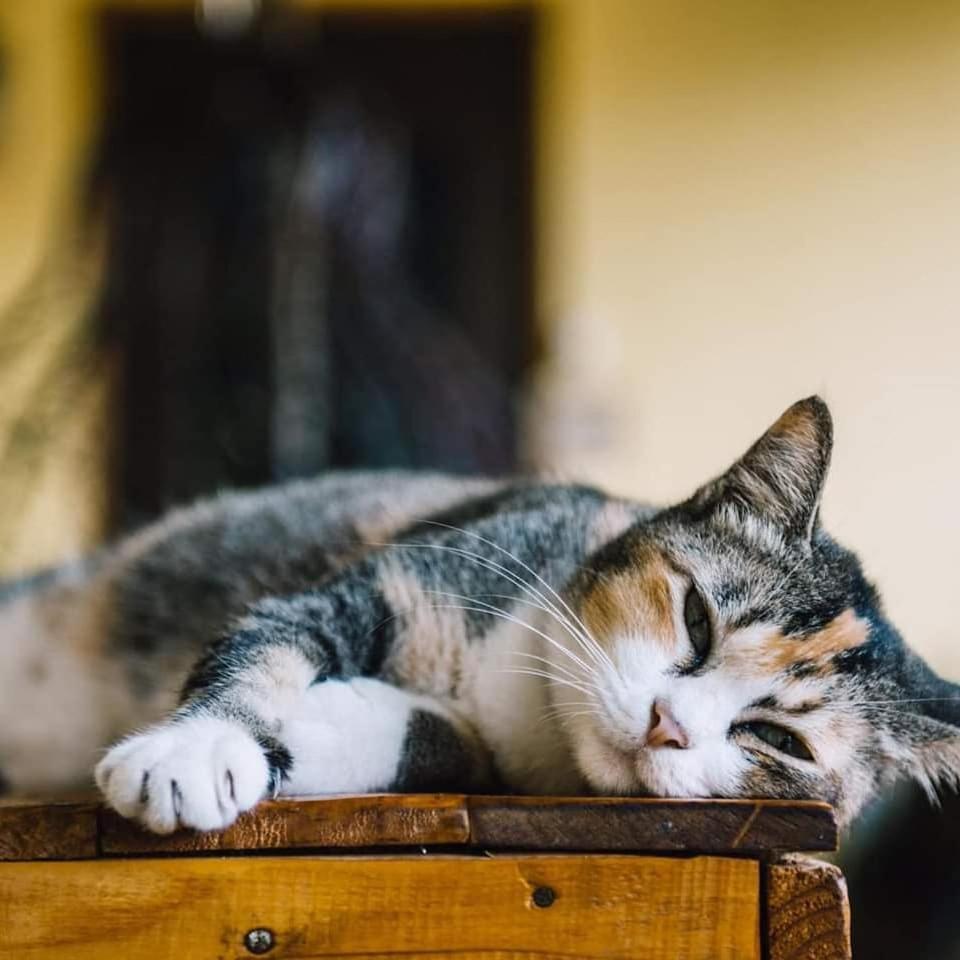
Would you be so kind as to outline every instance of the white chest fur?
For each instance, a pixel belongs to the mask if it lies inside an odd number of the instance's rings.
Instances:
[[[493,752],[499,772],[511,787],[533,793],[574,793],[583,788],[564,731],[549,715],[551,706],[547,679],[533,674],[548,669],[543,660],[549,660],[549,645],[536,631],[549,633],[549,617],[521,602],[507,612],[519,622],[499,618],[483,638],[471,642],[464,650],[461,665],[461,681],[454,705],[470,721]]]

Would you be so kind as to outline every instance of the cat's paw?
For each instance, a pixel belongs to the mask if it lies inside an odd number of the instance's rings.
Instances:
[[[169,833],[181,827],[203,830],[222,829],[231,824],[240,813],[253,807],[267,793],[269,776],[268,764],[262,748],[244,728],[227,720],[206,716],[190,718],[156,726],[126,739],[111,748],[95,769],[95,779],[108,804],[123,816],[135,820],[156,833]]]

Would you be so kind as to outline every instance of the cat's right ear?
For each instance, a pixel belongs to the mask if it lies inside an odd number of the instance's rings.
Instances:
[[[813,396],[793,404],[726,473],[701,488],[684,506],[700,511],[726,504],[769,520],[784,530],[788,537],[810,540],[815,526],[832,448],[832,420],[827,406],[821,398]]]

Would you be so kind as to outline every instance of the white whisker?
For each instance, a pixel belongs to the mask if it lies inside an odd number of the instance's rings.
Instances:
[[[578,657],[547,634],[518,618],[498,610],[496,608],[486,609],[482,607],[459,604],[431,604],[432,609],[452,609],[470,612],[483,613],[500,618],[529,630],[542,638],[576,662],[588,674],[592,673],[591,669]]]
[[[560,686],[564,686],[578,691],[588,696],[591,695],[591,690],[577,683],[563,679],[547,672],[531,668],[503,668],[500,672],[518,675],[525,675],[545,679],[554,683]]]
[[[558,720],[562,722],[568,720],[581,716],[594,716],[599,715],[599,711],[595,710],[581,710],[568,713],[559,714],[555,716],[547,716],[543,718],[545,721],[554,720]]]
[[[525,592],[530,593],[549,604],[548,600],[526,582],[501,565],[489,559],[461,548],[441,544],[421,543],[381,543],[371,542],[373,546],[406,548],[411,549],[430,549],[444,551],[472,560],[482,567],[502,576]],[[592,673],[592,668],[568,649],[551,638],[547,638],[559,649],[563,650],[570,658],[574,660],[588,673]],[[548,610],[567,631],[576,639],[571,627],[564,620],[561,616],[552,610]]]
[[[555,597],[579,629],[574,635],[589,652],[591,648],[598,663],[603,662],[611,669],[615,669],[612,661],[575,612],[563,598],[539,573],[510,551],[493,541],[474,532],[453,525],[427,519],[425,523],[454,531],[473,538],[499,551],[514,561],[530,574]],[[541,598],[548,604],[552,605],[547,598]]]
[[[582,701],[567,701],[547,707],[542,711],[541,716],[558,716],[570,709],[581,707],[590,708],[596,712],[600,712],[596,701],[592,700],[584,700]]]
[[[601,687],[589,678],[583,677],[579,677],[563,665],[550,660],[544,657],[519,651],[513,651],[511,655],[531,659],[544,664],[554,670],[562,670],[565,676],[571,679],[589,686],[599,693],[601,692]]]
[[[523,626],[552,643],[557,643],[553,639],[524,620],[501,608],[470,596],[447,591],[427,590],[427,594],[444,597],[454,600],[460,600],[483,608],[474,612],[481,612],[500,617]],[[514,651],[513,655],[520,656],[540,661],[554,669],[561,670],[572,679],[599,688],[590,678],[593,674],[593,670],[589,670],[587,676],[579,676],[567,667],[539,655],[518,651]],[[447,608],[460,609],[458,606],[452,606]],[[473,608],[463,607],[468,610]]]
[[[602,648],[592,636],[586,626],[565,600],[539,573],[510,551],[499,544],[473,531],[437,521],[426,520],[425,523],[448,529],[473,538],[499,551],[515,562],[530,574],[557,599],[567,613],[582,631],[582,638],[593,644],[599,654],[606,658],[608,665],[612,667],[611,663]]]
[[[869,705],[893,705],[911,703],[938,702],[956,702],[960,703],[960,697],[930,697],[926,698],[913,698],[882,700],[860,701],[852,701],[852,705],[858,706]]]

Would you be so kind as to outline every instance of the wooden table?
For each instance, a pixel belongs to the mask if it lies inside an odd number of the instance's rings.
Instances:
[[[94,803],[9,803],[0,807],[0,958],[72,960],[208,960],[265,955],[272,958],[392,957],[471,960],[568,960],[575,957],[668,960],[830,960],[850,957],[849,916],[844,879],[835,866],[795,856],[797,851],[833,851],[838,836],[830,807],[810,802],[383,795],[270,801],[221,834],[148,835]]]

